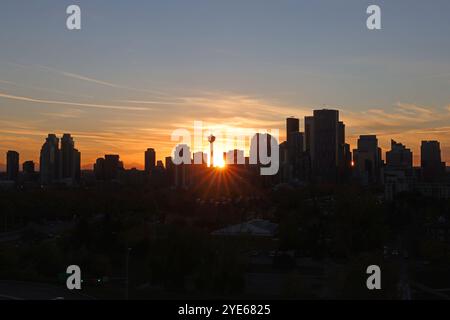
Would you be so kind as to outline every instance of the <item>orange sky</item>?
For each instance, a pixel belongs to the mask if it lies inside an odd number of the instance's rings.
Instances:
[[[127,168],[135,167],[143,168],[144,152],[149,147],[156,148],[157,159],[162,160],[169,154],[177,142],[171,141],[171,134],[176,129],[187,129],[193,134],[194,121],[202,121],[206,136],[210,126],[217,133],[228,128],[243,128],[254,131],[280,129],[280,141],[285,140],[285,117],[293,115],[301,118],[312,113],[312,109],[279,105],[249,97],[216,95],[198,98],[187,98],[183,103],[190,110],[195,107],[199,114],[198,119],[185,113],[173,115],[173,122],[168,119],[151,120],[155,115],[147,111],[119,111],[113,119],[99,120],[98,125],[103,130],[62,130],[60,126],[55,126],[55,130],[45,127],[41,127],[39,119],[20,122],[11,122],[0,119],[0,152],[5,155],[7,150],[17,150],[21,156],[21,162],[31,159],[38,162],[39,150],[48,132],[56,133],[59,137],[65,132],[70,132],[74,137],[77,147],[82,153],[82,166],[90,169],[97,158],[110,153],[119,154]],[[420,140],[440,140],[444,160],[450,163],[450,127],[428,127],[428,124],[438,118],[450,119],[450,109],[437,110],[406,104],[397,104],[389,112],[377,109],[370,109],[364,112],[347,112],[344,108],[340,109],[341,120],[346,123],[347,142],[354,148],[359,134],[377,134],[380,145],[383,149],[383,157],[392,139],[403,143],[413,151],[415,165],[420,164]],[[83,109],[78,113],[65,111],[58,114],[46,115],[56,122],[63,122],[88,116]],[[216,153],[226,151],[223,143],[219,137],[215,145]],[[201,118],[202,110],[214,109],[214,113]],[[33,105],[36,101],[28,101],[9,99],[14,103],[18,102]],[[208,151],[208,142],[204,138],[203,150]],[[143,102],[132,104],[138,108],[145,106]],[[301,121],[301,131],[304,126]],[[0,100],[4,104],[6,99]]]

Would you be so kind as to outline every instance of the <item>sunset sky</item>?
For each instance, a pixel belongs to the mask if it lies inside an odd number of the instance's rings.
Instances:
[[[347,129],[347,141],[354,147],[359,134],[377,134],[384,154],[393,138],[413,149],[415,165],[420,161],[420,140],[440,140],[444,161],[450,161],[450,1],[380,0],[311,1],[291,0],[207,0],[123,1],[1,0],[0,10],[0,163],[6,163],[6,150],[20,151],[20,161],[38,160],[40,148],[48,133],[72,133],[82,156],[83,167],[91,166],[95,159],[109,153],[119,153],[126,167],[142,167],[145,148],[156,148],[158,160],[169,154],[174,145],[170,138],[172,131],[179,128],[192,129],[194,121],[203,121],[205,125],[261,129],[279,128],[283,141],[286,117],[311,115],[313,109],[328,108],[338,109]],[[66,30],[66,7],[71,4],[79,4],[82,11],[82,31]],[[366,27],[366,7],[377,3],[382,9],[382,31],[369,31]]]

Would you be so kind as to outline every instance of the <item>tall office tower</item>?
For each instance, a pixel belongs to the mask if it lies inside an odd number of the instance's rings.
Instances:
[[[279,182],[281,182],[285,183],[290,181],[292,175],[290,166],[288,162],[288,154],[287,141],[283,141],[279,146],[279,161],[280,165],[279,178]]]
[[[80,183],[81,179],[81,153],[76,149],[74,149],[74,167],[73,176],[74,182],[79,183]]]
[[[300,179],[301,174],[303,171],[301,168],[301,162],[303,154],[304,148],[304,136],[302,132],[299,132],[299,127],[300,127],[298,118],[291,117],[286,119],[287,155],[287,174],[288,180],[295,179]]]
[[[22,166],[24,174],[34,174],[35,172],[35,163],[32,161],[25,161]]]
[[[166,157],[165,158],[165,169],[168,169],[174,166],[174,164],[172,160],[172,157],[170,156]]]
[[[338,140],[338,144],[341,145],[345,144],[345,124],[341,121],[339,121],[338,124],[338,137],[337,135]]]
[[[61,165],[60,167],[62,180],[71,185],[80,182],[81,168],[81,155],[79,151],[75,147],[75,143],[73,139],[70,134],[63,134],[61,141],[61,148],[60,153]]]
[[[314,179],[320,182],[335,182],[337,179],[337,171],[339,160],[338,144],[339,128],[339,111],[337,110],[321,109],[323,110],[314,110],[314,128],[313,132],[314,137],[313,142],[314,150],[313,171]]]
[[[410,149],[406,148],[406,146],[391,139],[391,150],[386,152],[386,165],[389,169],[402,170],[411,170],[413,165],[413,155]]]
[[[104,174],[105,180],[112,180],[117,178],[118,177],[118,173],[121,168],[123,168],[123,165],[120,160],[120,156],[118,155],[105,155],[104,168]]]
[[[152,148],[148,148],[145,152],[145,170],[147,174],[151,173],[155,167],[156,159],[156,153],[154,149]]]
[[[105,180],[105,170],[104,172],[105,164],[105,159],[103,158],[99,158],[96,161],[95,165],[94,163],[94,173],[97,180]]]
[[[360,180],[362,184],[366,185],[371,184],[376,184],[381,183],[381,169],[382,165],[381,152],[381,148],[378,147],[378,141],[376,135],[361,135],[359,139],[358,138],[357,149],[353,149],[353,157],[355,169],[355,173]]]
[[[74,176],[75,158],[74,145],[75,147],[74,141],[70,134],[63,134],[61,141],[61,152],[60,150],[61,157],[61,179],[72,179]]]
[[[288,144],[291,139],[291,134],[299,132],[299,119],[297,118],[291,117],[286,119],[286,138],[288,142]]]
[[[345,165],[345,124],[341,121],[338,122],[337,140],[338,148],[338,152],[337,165],[339,169],[339,174],[340,172],[341,174],[344,169]]]
[[[339,121],[338,124],[337,141],[338,139],[338,178],[340,182],[345,181],[349,179],[351,175],[351,171],[352,155],[350,149],[350,145],[345,142],[345,124],[341,121]]]
[[[7,154],[7,179],[11,181],[16,181],[18,180],[19,168],[19,153],[15,151],[8,151]]]
[[[184,162],[174,166],[174,183],[175,187],[186,188],[190,183],[190,172],[189,168],[190,168],[189,164],[185,164]],[[185,157],[190,160],[191,158],[191,154],[190,147],[185,144],[181,144],[176,146],[174,153],[174,158],[179,158],[183,159]]]
[[[40,156],[40,177],[42,185],[47,185],[56,182],[60,179],[60,159],[59,140],[55,134],[49,134],[46,140],[41,149]]]
[[[304,136],[305,140],[304,147],[305,151],[309,154],[311,160],[313,160],[314,148],[314,117],[312,116],[306,116],[304,119],[304,127],[305,125]]]
[[[170,186],[172,186],[174,183],[175,177],[174,179],[175,171],[175,166],[174,164],[171,156],[167,156],[169,157],[165,157],[165,167],[166,183]]]
[[[421,146],[421,161],[422,177],[424,181],[431,182],[435,182],[441,180],[444,175],[445,171],[445,162],[442,162],[441,157],[440,143],[437,141],[422,141]]]
[[[290,179],[305,181],[305,176],[307,169],[305,165],[310,162],[305,160],[307,160],[305,156],[304,147],[304,132],[294,132],[290,134],[290,140],[287,145],[288,149],[288,157],[289,175]]]

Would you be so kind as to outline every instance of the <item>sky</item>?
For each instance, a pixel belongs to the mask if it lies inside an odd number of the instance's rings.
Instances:
[[[417,0],[342,0],[276,0],[144,0],[115,1],[101,0],[72,1],[54,0],[2,0],[0,6],[0,153],[0,163],[5,163],[7,149],[20,152],[21,160],[39,160],[39,151],[48,133],[71,133],[82,156],[83,167],[91,167],[95,159],[109,153],[119,154],[127,167],[143,167],[144,150],[151,147],[156,149],[158,160],[168,156],[175,144],[170,138],[173,131],[180,128],[192,130],[194,121],[203,121],[205,126],[280,130],[280,139],[284,140],[285,118],[291,116],[302,118],[314,109],[329,108],[340,110],[340,116],[346,125],[347,140],[354,148],[359,134],[376,134],[385,153],[392,138],[412,149],[416,166],[420,161],[420,140],[440,140],[443,160],[450,162],[450,2],[446,0],[421,1]],[[366,28],[366,9],[371,3],[381,6],[382,30],[371,31]],[[66,27],[66,7],[72,4],[80,5],[82,30],[69,32]]]

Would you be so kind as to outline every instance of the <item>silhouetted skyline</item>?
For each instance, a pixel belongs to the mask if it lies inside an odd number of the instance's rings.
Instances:
[[[108,154],[121,153],[127,167],[143,167],[141,152],[150,146],[158,150],[158,160],[163,160],[173,146],[166,138],[175,128],[190,128],[194,120],[227,127],[264,128],[284,128],[284,118],[293,115],[301,119],[313,109],[328,106],[339,109],[346,128],[349,145],[354,149],[360,134],[376,134],[383,150],[389,149],[391,139],[402,142],[414,152],[414,165],[420,164],[420,140],[437,140],[441,141],[443,161],[450,162],[450,98],[448,89],[450,44],[447,40],[450,22],[442,12],[450,11],[450,3],[445,0],[436,0],[433,5],[417,0],[379,1],[383,11],[383,31],[369,32],[365,26],[367,2],[361,1],[279,1],[275,2],[241,1],[212,2],[203,0],[162,2],[132,1],[125,3],[106,1],[77,1],[83,11],[83,29],[76,33],[65,29],[65,2],[46,0],[36,3],[20,0],[3,2],[0,14],[0,40],[3,45],[0,61],[0,155],[21,145],[21,157],[38,162],[35,151],[40,147],[42,137],[50,132],[60,135],[69,131],[77,138],[78,146],[83,152],[83,167],[96,161],[99,149]]]

